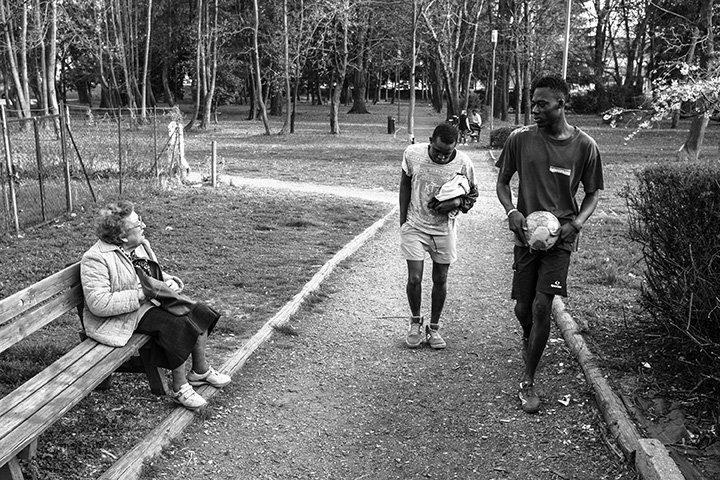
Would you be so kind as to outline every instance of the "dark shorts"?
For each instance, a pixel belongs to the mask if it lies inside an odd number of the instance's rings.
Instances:
[[[515,246],[513,268],[514,273],[511,297],[519,302],[529,303],[533,301],[536,292],[553,295],[567,296],[567,276],[569,267],[571,252],[567,250],[556,248],[543,252],[539,251],[530,252],[530,248]]]
[[[162,368],[173,369],[181,366],[191,354],[199,336],[206,332],[211,333],[221,315],[205,304],[198,303],[188,315],[176,316],[158,307],[152,308],[145,313],[135,331],[151,336],[152,340],[143,347],[149,355],[151,365]]]

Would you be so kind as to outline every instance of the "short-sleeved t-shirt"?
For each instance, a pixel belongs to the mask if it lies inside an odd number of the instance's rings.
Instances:
[[[563,223],[573,220],[580,211],[575,197],[581,182],[586,192],[593,192],[604,188],[601,160],[599,149],[594,139],[575,126],[574,136],[561,141],[548,137],[535,126],[528,126],[514,130],[507,140],[497,163],[500,168],[499,179],[508,182],[517,171],[519,177],[518,210],[526,216],[534,211],[543,210],[551,212]]]
[[[455,219],[450,217],[446,214],[440,214],[428,207],[428,202],[436,195],[443,184],[452,179],[457,172],[466,176],[471,186],[476,184],[474,166],[468,156],[462,152],[455,150],[455,156],[451,161],[445,164],[437,164],[429,157],[429,143],[421,143],[408,146],[403,154],[402,165],[403,172],[411,178],[411,193],[406,222],[410,225],[425,233],[432,235],[447,235],[454,226]]]

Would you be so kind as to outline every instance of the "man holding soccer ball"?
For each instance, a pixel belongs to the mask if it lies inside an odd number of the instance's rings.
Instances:
[[[600,153],[595,140],[578,128],[569,124],[565,117],[565,107],[569,98],[569,87],[563,78],[551,75],[539,78],[531,88],[533,118],[536,125],[516,129],[508,138],[496,165],[500,168],[496,187],[498,198],[506,212],[510,229],[515,235],[512,290],[511,296],[516,302],[514,311],[523,329],[523,353],[525,369],[520,381],[519,396],[523,410],[528,413],[537,413],[540,407],[540,400],[534,389],[535,373],[550,334],[552,303],[555,295],[567,296],[566,283],[571,252],[580,231],[597,206],[600,192],[604,187]],[[510,181],[517,172],[519,182],[517,207],[513,203]],[[579,208],[575,196],[582,182],[584,197]],[[559,222],[559,228],[555,225],[553,215]]]

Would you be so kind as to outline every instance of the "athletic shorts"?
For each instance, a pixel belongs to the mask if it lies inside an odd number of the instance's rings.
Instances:
[[[514,270],[511,298],[521,302],[529,303],[533,301],[536,292],[553,295],[567,296],[567,277],[571,252],[567,250],[556,248],[546,251],[531,251],[526,247],[514,246],[514,253],[513,272]]]
[[[440,264],[450,264],[456,261],[457,257],[456,242],[456,233],[453,227],[447,235],[431,235],[423,232],[405,222],[401,227],[401,250],[403,255],[406,260],[415,261],[424,261],[427,251],[433,261]]]

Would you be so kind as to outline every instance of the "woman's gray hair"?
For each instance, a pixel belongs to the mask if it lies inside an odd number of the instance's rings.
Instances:
[[[132,202],[125,200],[121,200],[117,202],[112,203],[101,209],[98,217],[96,221],[96,234],[102,240],[108,243],[116,245],[121,245],[125,242],[121,239],[127,234],[126,218],[134,211],[134,206]]]

